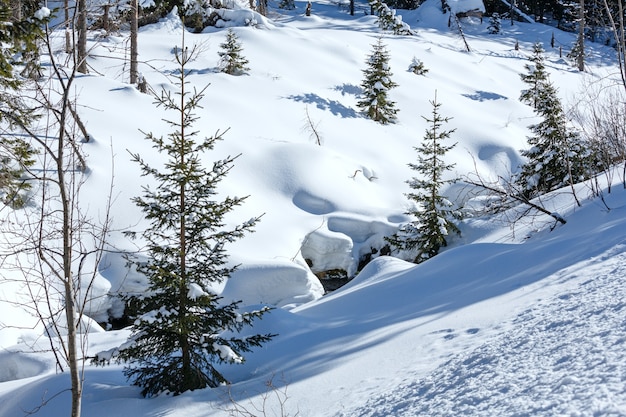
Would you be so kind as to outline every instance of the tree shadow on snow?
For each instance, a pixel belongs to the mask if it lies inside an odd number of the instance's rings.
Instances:
[[[335,100],[330,100],[313,93],[308,93],[301,95],[296,95],[288,96],[287,98],[296,102],[301,102],[307,104],[314,104],[319,110],[330,111],[333,115],[340,116],[344,118],[355,118],[359,116],[354,109],[347,107]]]

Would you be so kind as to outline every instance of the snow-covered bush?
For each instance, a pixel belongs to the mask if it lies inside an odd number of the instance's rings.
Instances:
[[[242,56],[243,47],[239,41],[237,36],[233,30],[229,29],[224,43],[220,44],[222,50],[218,52],[220,59],[218,67],[221,72],[231,75],[238,75],[245,74],[249,68],[247,67],[248,61],[245,57]]]
[[[425,66],[423,62],[415,57],[414,56],[411,63],[409,66],[408,70],[413,73],[417,75],[424,75],[429,71]]]
[[[378,17],[378,24],[381,29],[385,31],[390,31],[397,35],[414,35],[408,24],[402,21],[402,16],[396,14],[395,10],[391,9],[381,0],[368,0],[373,11]]]
[[[362,83],[363,91],[362,98],[357,104],[369,118],[382,124],[395,122],[397,110],[394,102],[388,99],[388,91],[398,85],[390,79],[392,75],[389,65],[390,56],[380,37],[376,44],[372,45],[373,49],[367,60],[368,67],[363,71],[365,78]]]
[[[489,24],[487,28],[488,33],[491,34],[500,34],[501,32],[501,17],[499,13],[493,13],[491,17],[490,16]]]

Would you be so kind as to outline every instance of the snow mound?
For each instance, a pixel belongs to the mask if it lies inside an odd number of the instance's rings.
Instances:
[[[247,264],[236,270],[228,280],[221,295],[227,302],[234,301],[242,301],[243,305],[269,304],[279,307],[290,308],[318,299],[324,294],[324,290],[318,279],[305,267],[289,261],[269,261],[253,264]]]
[[[314,273],[338,269],[346,271],[348,277],[354,276],[362,259],[378,254],[386,244],[384,237],[392,235],[397,229],[397,225],[387,221],[376,220],[366,216],[362,216],[346,214],[335,214],[328,217],[327,221],[320,227],[307,235],[302,244],[301,253],[310,265]]]
[[[35,354],[28,354],[21,352],[12,352],[7,350],[7,351],[0,352],[0,362],[2,365],[0,368],[0,382],[12,381],[39,375],[45,371],[48,367],[45,362],[32,356]]]
[[[100,309],[97,310],[92,306],[89,316],[96,319],[101,322],[107,322],[109,317],[116,318],[122,317],[124,312],[125,306],[119,295],[126,293],[135,293],[145,291],[148,285],[147,277],[137,272],[135,267],[129,263],[129,259],[126,253],[120,252],[108,252],[102,258],[98,265],[98,278],[109,283],[108,288],[108,293],[102,296],[103,300],[99,303]]]
[[[458,13],[469,12],[467,11],[477,10],[484,13],[486,9],[482,0],[447,0],[448,5],[449,5],[451,10],[454,14]]]
[[[155,24],[144,26],[139,30],[142,32],[164,32],[170,34],[183,35],[184,27],[180,18],[178,15],[178,8],[174,7],[170,13],[165,17]]]
[[[59,314],[53,323],[49,323],[46,327],[45,332],[51,337],[62,337],[67,336],[68,327],[64,314]],[[77,326],[77,331],[79,334],[96,333],[104,332],[104,329],[94,320],[87,316],[82,315]]]

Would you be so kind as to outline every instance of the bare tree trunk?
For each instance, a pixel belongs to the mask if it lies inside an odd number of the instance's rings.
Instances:
[[[71,417],[80,417],[81,413],[82,391],[82,383],[77,352],[77,338],[78,316],[76,311],[75,298],[74,278],[72,272],[73,246],[72,237],[73,227],[71,219],[72,207],[65,177],[65,157],[64,153],[67,139],[64,127],[67,121],[67,114],[69,86],[63,90],[64,102],[60,117],[60,127],[56,159],[59,192],[63,214],[62,226],[63,242],[62,264],[63,268],[63,282],[65,293],[65,313],[67,325],[67,358],[69,365],[72,392]]]
[[[20,0],[12,0],[11,3],[12,15],[15,20],[18,21],[22,20],[22,1]]]
[[[605,9],[616,44],[616,48],[622,82],[624,88],[626,91],[626,30],[624,26],[625,23],[624,8],[622,1],[617,1],[618,11],[617,15],[613,16],[608,0],[603,0],[603,2]]]
[[[584,0],[579,0],[579,29],[578,44],[579,52],[577,58],[577,66],[579,71],[584,71],[585,47],[584,36],[585,38],[585,4]]]
[[[64,0],[64,7],[65,29],[65,52],[69,54],[72,52],[71,32],[72,30],[72,20],[69,8],[69,0]]]
[[[138,11],[138,0],[131,0],[131,11],[130,44],[130,84],[137,84],[138,80]]]
[[[77,0],[77,22],[78,30],[77,53],[77,71],[83,74],[88,73],[87,64],[87,27],[86,16],[87,12],[86,7],[86,0]]]
[[[109,20],[109,16],[111,4],[109,3],[103,5],[102,26],[103,29],[108,35],[109,31],[109,25],[110,27]]]

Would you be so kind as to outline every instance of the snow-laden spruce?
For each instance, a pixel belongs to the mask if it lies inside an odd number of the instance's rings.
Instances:
[[[179,66],[176,83],[179,90],[173,93],[164,89],[157,104],[179,117],[167,123],[175,130],[165,138],[147,134],[156,149],[168,157],[163,167],[159,169],[136,153],[131,156],[141,167],[143,175],[156,179],[156,190],[144,186],[143,196],[133,198],[150,222],[149,227],[138,234],[146,244],[147,262],[136,262],[137,270],[148,277],[149,287],[147,293],[125,295],[128,313],[135,319],[129,341],[113,351],[96,357],[96,361],[108,361],[112,357],[127,363],[123,373],[135,384],[141,386],[143,396],[154,396],[163,393],[179,394],[189,390],[218,386],[228,381],[215,367],[216,363],[240,363],[244,361],[243,353],[270,340],[271,334],[238,337],[237,333],[269,310],[265,308],[241,314],[238,310],[238,302],[222,303],[211,286],[228,278],[235,268],[227,266],[226,245],[241,238],[255,226],[259,216],[230,229],[225,228],[224,216],[243,202],[245,198],[227,197],[221,201],[216,200],[218,183],[227,175],[236,156],[216,161],[210,169],[203,165],[201,155],[213,149],[217,141],[222,140],[222,132],[198,141],[193,126],[198,117],[195,113],[205,90],[188,92],[187,66],[195,56],[197,50],[176,50],[176,59]],[[127,233],[135,238],[137,233]]]
[[[367,60],[368,67],[363,72],[365,77],[361,85],[363,89],[360,100],[357,105],[367,117],[382,124],[393,123],[396,119],[397,110],[393,101],[388,98],[388,91],[398,85],[391,80],[392,74],[389,64],[390,56],[386,46],[379,36],[376,43],[372,45],[372,51]]]

